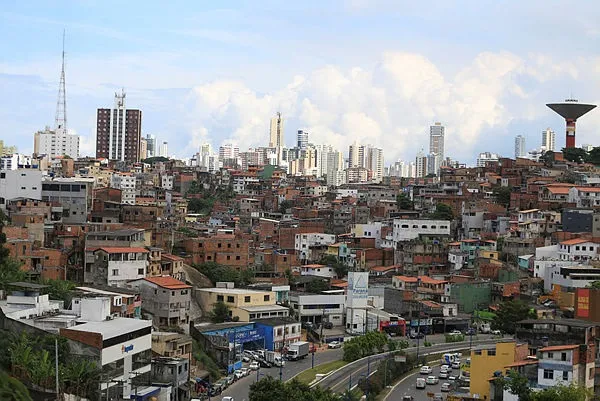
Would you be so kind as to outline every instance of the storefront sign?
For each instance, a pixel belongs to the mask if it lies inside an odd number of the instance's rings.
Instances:
[[[122,353],[127,353],[133,351],[135,345],[131,344],[127,346],[124,345],[121,347]]]

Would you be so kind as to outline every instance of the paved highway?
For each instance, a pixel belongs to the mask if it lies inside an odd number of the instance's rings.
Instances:
[[[417,372],[402,379],[390,392],[385,399],[385,401],[389,401],[402,400],[403,396],[408,395],[413,396],[414,401],[430,401],[433,399],[428,396],[428,393],[441,394],[445,400],[447,395],[453,393],[457,382],[445,379],[439,379],[438,383],[434,385],[427,384],[425,389],[416,389],[416,378],[421,377],[426,378],[430,375],[422,375]],[[449,383],[453,389],[451,393],[447,392],[441,392],[440,388],[443,383]],[[431,375],[438,377],[440,372],[440,366],[434,366],[432,365],[433,371]],[[453,369],[450,374],[450,376],[458,377],[459,373],[459,369]]]
[[[221,400],[222,397],[227,396],[233,397],[235,401],[248,401],[249,397],[249,388],[251,384],[257,380],[257,372],[253,372],[248,376],[239,380],[226,389],[220,396],[212,397],[212,400]],[[282,376],[284,381],[290,379],[294,376],[303,371],[311,368],[311,357],[310,353],[307,357],[299,361],[287,361],[284,367]],[[325,363],[341,359],[343,354],[342,349],[336,349],[332,350],[328,350],[315,353],[315,366]],[[266,375],[279,379],[279,368],[274,367],[267,369],[261,368],[258,372],[260,378]]]

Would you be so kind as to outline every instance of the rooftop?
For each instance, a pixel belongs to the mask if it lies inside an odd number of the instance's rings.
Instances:
[[[560,242],[560,245],[575,245],[583,243],[592,242],[591,240],[582,238],[574,238],[576,239],[572,239]]]
[[[274,304],[270,305],[258,306],[243,306],[239,308],[248,312],[254,312],[273,311],[283,311],[288,310],[288,308],[280,305]]]
[[[579,344],[574,344],[568,345],[570,344],[564,344],[566,345],[562,345],[550,346],[539,349],[539,351],[544,352],[558,351],[565,350],[571,350],[579,348]]]
[[[193,287],[185,283],[170,276],[158,276],[156,277],[148,277],[141,279],[152,283],[164,288],[171,289],[187,289]]]
[[[148,320],[144,320],[128,318],[114,318],[116,319],[97,322],[91,322],[75,326],[69,328],[69,330],[94,333],[98,333],[102,335],[103,340],[112,338],[144,328],[151,327],[152,322]]]
[[[226,288],[220,288],[214,287],[216,288],[198,288],[197,291],[208,292],[212,292],[222,294],[238,295],[253,294],[263,294],[270,293],[270,291],[263,291],[247,289],[233,288],[232,289]]]
[[[140,247],[100,247],[98,248],[86,248],[86,250],[91,250],[94,252],[101,250],[105,252],[110,254],[121,253],[149,253],[149,251],[144,248]]]

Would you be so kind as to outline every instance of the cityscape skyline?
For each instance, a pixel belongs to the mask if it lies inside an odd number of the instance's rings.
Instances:
[[[543,105],[548,102],[563,101],[571,92],[584,103],[599,103],[594,84],[598,82],[593,45],[597,33],[592,22],[600,14],[599,6],[588,5],[575,17],[578,23],[557,42],[547,40],[542,29],[560,20],[561,5],[537,19],[540,7],[524,7],[515,21],[512,3],[503,9],[473,4],[464,16],[444,14],[445,7],[416,6],[409,14],[416,22],[400,28],[410,17],[398,14],[393,6],[385,2],[375,4],[339,2],[336,6],[321,6],[316,14],[285,5],[273,5],[281,14],[272,24],[297,24],[309,15],[316,26],[327,12],[340,12],[338,31],[349,35],[334,35],[320,29],[300,37],[291,30],[284,30],[276,43],[256,21],[264,19],[267,10],[236,5],[228,9],[214,9],[209,6],[191,6],[188,18],[180,18],[179,32],[174,32],[177,12],[160,25],[165,38],[154,44],[145,27],[125,28],[111,22],[100,30],[99,23],[104,11],[92,4],[79,5],[72,3],[51,9],[42,4],[34,12],[15,3],[0,14],[4,29],[16,35],[15,43],[5,43],[9,51],[18,47],[29,50],[26,59],[18,53],[0,66],[0,76],[12,105],[22,111],[9,117],[3,113],[7,131],[15,132],[15,143],[23,153],[33,151],[32,134],[50,124],[55,112],[61,53],[62,27],[66,28],[66,89],[69,112],[69,128],[81,136],[80,154],[95,154],[95,109],[108,106],[111,93],[125,86],[131,106],[144,111],[143,137],[149,134],[169,141],[170,154],[179,158],[191,157],[205,141],[215,148],[226,142],[237,142],[241,149],[256,147],[269,130],[269,119],[279,110],[284,115],[287,130],[286,145],[290,146],[298,129],[310,133],[312,142],[332,144],[341,150],[358,139],[386,149],[386,161],[413,160],[419,149],[428,147],[427,127],[440,120],[453,140],[446,145],[445,154],[474,165],[476,154],[492,150],[506,156],[513,154],[514,135],[521,134],[533,145],[542,129],[550,126],[558,135],[556,150],[564,147],[564,121]],[[464,42],[458,40],[478,26],[459,29],[450,36],[423,28],[430,25],[461,26],[460,21],[473,13],[497,13],[498,21],[510,21],[515,29],[505,41],[503,29],[486,26],[486,35],[495,40]],[[378,20],[378,28],[350,51],[341,37],[353,37],[347,26],[354,20],[361,20],[361,32]],[[577,144],[593,143],[600,116],[594,111],[578,125]],[[295,42],[299,56],[311,46],[332,51],[298,62],[285,46]],[[231,63],[232,51],[248,45],[262,61],[253,56]],[[219,55],[199,68],[192,54],[200,49]],[[227,24],[248,14],[247,32],[238,32]],[[124,39],[109,50],[98,46],[107,37]],[[150,5],[140,13],[151,22],[160,14]],[[407,32],[414,32],[414,44],[391,39]],[[213,21],[204,31],[193,30],[196,20]],[[284,53],[277,60],[262,53],[275,47]],[[142,61],[159,53],[165,55],[151,66]],[[24,30],[25,21],[34,22],[34,29]],[[579,47],[567,46],[576,36]],[[441,44],[455,51],[439,52]],[[525,22],[534,24],[533,35]],[[564,60],[577,57],[577,64]],[[518,35],[528,32],[524,40]],[[180,57],[185,63],[173,62]]]

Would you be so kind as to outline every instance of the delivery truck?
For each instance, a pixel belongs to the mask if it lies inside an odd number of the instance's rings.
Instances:
[[[287,360],[294,361],[302,359],[308,355],[310,348],[310,343],[305,341],[299,341],[289,344],[287,352]]]
[[[280,367],[285,366],[285,362],[282,357],[280,353],[278,353],[271,351],[267,351],[265,355],[265,357],[266,361],[277,367]]]

